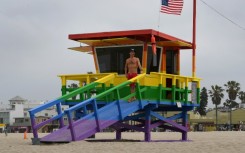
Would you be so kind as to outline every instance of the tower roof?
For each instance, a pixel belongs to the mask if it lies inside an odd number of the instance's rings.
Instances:
[[[69,34],[69,39],[82,43],[87,45],[83,46],[68,48],[77,51],[84,52],[88,52],[92,51],[92,47],[110,46],[123,45],[137,45],[146,43],[151,44],[151,37],[154,36],[156,41],[156,45],[158,46],[169,47],[175,47],[181,49],[192,49],[192,43],[169,35],[152,29],[146,29],[142,30],[138,30],[120,31],[102,32],[92,33],[74,34]]]

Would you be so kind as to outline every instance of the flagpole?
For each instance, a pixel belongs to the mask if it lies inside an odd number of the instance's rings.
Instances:
[[[160,12],[161,8],[161,2],[160,0],[160,5],[158,17],[157,30],[158,31],[160,31],[160,18],[161,10]]]
[[[196,77],[196,0],[193,0],[193,33],[192,48],[193,52],[192,53],[192,77]]]

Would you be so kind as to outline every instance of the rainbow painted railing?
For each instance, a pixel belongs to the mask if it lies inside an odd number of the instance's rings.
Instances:
[[[88,93],[91,90],[104,83],[109,82],[115,78],[115,74],[107,74],[107,75],[100,79],[85,86],[73,91],[58,98],[54,100],[39,106],[30,110],[29,111],[33,132],[34,138],[38,138],[38,135],[37,130],[41,127],[55,120],[59,120],[60,128],[64,126],[64,122],[63,117],[65,115],[61,108],[61,103],[79,94],[83,95],[84,94]],[[54,107],[52,106],[56,106],[57,111],[57,115],[41,123],[37,124],[36,123],[35,118],[35,114],[51,107]]]
[[[74,127],[73,122],[72,112],[82,108],[89,104],[92,104],[92,111],[97,119],[98,129],[100,126],[98,120],[98,101],[103,101],[105,105],[109,102],[117,102],[118,109],[120,115],[120,105],[119,100],[126,100],[135,95],[139,103],[140,107],[143,108],[141,100],[146,100],[153,103],[157,102],[159,104],[176,105],[176,102],[180,102],[187,106],[195,106],[199,104],[200,82],[200,78],[186,77],[177,75],[173,75],[161,73],[152,72],[151,74],[141,74],[134,78],[130,80],[126,80],[126,76],[119,76],[115,73],[105,74],[95,74],[73,75],[66,75],[60,76],[62,80],[62,92],[63,96],[33,109],[29,110],[33,132],[34,138],[38,138],[37,130],[41,127],[55,120],[59,120],[60,128],[64,127],[64,123],[63,116],[66,115],[68,116],[69,123],[71,127]],[[57,111],[57,115],[41,123],[36,124],[35,119],[35,114],[48,108],[56,106]],[[78,81],[82,84],[85,80],[87,85],[71,90],[66,88],[66,82],[69,80],[73,80]],[[71,98],[80,94],[80,99],[72,103],[71,107],[63,112],[62,113],[61,104],[69,104],[71,102]],[[132,82],[136,82],[136,93],[129,93],[129,86]],[[83,96],[85,95],[89,95],[91,91],[96,89],[97,92],[95,96]],[[75,139],[74,129],[70,128],[71,132],[72,138]],[[170,81],[171,86],[167,86]],[[188,98],[191,94],[192,98]],[[192,85],[192,88],[188,87]],[[193,98],[195,101],[194,103]]]
[[[145,83],[146,86],[152,86],[156,93],[158,90],[157,96],[156,96],[158,101],[169,101],[173,103],[178,102],[176,101],[186,104],[190,103],[191,104],[196,103],[194,104],[199,104],[200,98],[200,78],[191,77],[176,75],[161,73],[152,72],[147,79],[152,81],[151,82],[147,81]],[[170,86],[167,85],[167,82],[170,82]]]
[[[108,96],[112,94],[115,94],[115,99],[113,102],[115,101],[118,108],[119,116],[120,119],[123,120],[122,108],[121,107],[120,100],[123,99],[127,99],[133,96],[136,96],[139,103],[140,109],[143,109],[142,98],[141,94],[147,90],[144,88],[140,88],[139,81],[145,77],[145,74],[141,74],[136,77],[121,84],[113,87],[99,94],[92,98],[88,99],[83,102],[76,105],[66,110],[65,111],[68,117],[70,130],[72,139],[74,141],[76,140],[76,136],[74,128],[78,124],[72,122],[74,122],[72,114],[77,110],[83,108],[81,107],[86,107],[86,105],[88,105],[92,104],[93,108],[93,112],[92,112],[95,117],[96,122],[97,126],[97,131],[101,131],[101,127],[100,122],[98,110],[96,99],[100,99],[104,97]],[[136,84],[136,92],[129,95],[125,97],[120,94],[120,90],[126,86],[127,86],[133,82],[137,83]]]
[[[83,95],[89,93],[89,91],[94,89],[97,87],[104,86],[115,79],[115,74],[107,74],[107,75],[85,86],[80,88],[60,97],[60,98],[54,100],[37,107],[30,110],[29,111],[30,116],[32,125],[34,138],[38,138],[38,134],[37,132],[39,128],[55,120],[59,120],[60,128],[64,127],[63,115],[64,117],[65,113],[61,111],[63,110],[61,108],[61,103],[77,95]],[[91,104],[93,105],[93,112],[94,110],[96,116],[97,112],[97,104],[95,103],[95,99],[99,99],[108,97],[111,94],[115,94],[116,100],[123,99],[127,99],[133,96],[138,95],[137,97],[141,98],[141,92],[146,91],[144,90],[139,88],[139,84],[137,83],[137,88],[136,93],[133,93],[124,97],[119,93],[119,90],[124,87],[129,85],[130,83],[134,82],[139,82],[139,78],[140,79],[144,78],[145,74],[142,74],[138,76],[121,84],[103,92],[99,94],[94,97],[91,97],[66,110],[66,113],[69,119],[69,124],[72,124],[72,121],[71,112],[80,108],[86,105]],[[37,124],[36,123],[35,118],[35,114],[53,106],[56,106],[57,111],[57,115],[41,123]],[[118,105],[120,105],[119,102]]]

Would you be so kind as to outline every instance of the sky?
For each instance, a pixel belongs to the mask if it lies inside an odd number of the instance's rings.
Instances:
[[[6,103],[10,99],[18,95],[31,101],[50,100],[57,98],[61,95],[61,80],[56,76],[60,74],[79,74],[91,71],[95,72],[92,56],[87,54],[69,50],[68,47],[78,47],[79,43],[68,39],[68,34],[88,33],[95,32],[114,31],[148,29],[154,29],[187,41],[192,42],[192,12],[193,0],[184,0],[184,4],[181,16],[159,13],[160,7],[160,0],[68,0],[0,0],[1,3],[0,8],[0,103]],[[196,37],[197,51],[196,60],[197,77],[202,78],[201,85],[209,90],[211,85],[217,85],[222,86],[228,81],[235,80],[241,84],[241,90],[245,91],[245,72],[243,68],[245,53],[245,30],[233,24],[216,13],[199,0],[197,0],[197,32]],[[202,0],[217,10],[229,19],[245,28],[245,0],[234,0],[232,4],[230,0]],[[192,71],[191,64],[191,50],[181,50],[181,75],[190,76]]]

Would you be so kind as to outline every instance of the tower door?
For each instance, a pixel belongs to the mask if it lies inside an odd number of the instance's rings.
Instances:
[[[176,52],[173,50],[167,50],[166,53],[166,73],[169,74],[175,74],[179,73],[177,71],[177,52]],[[168,78],[166,80],[166,86],[168,87],[172,87],[172,79]]]
[[[177,71],[177,52],[176,52],[173,50],[167,50],[166,53],[166,72],[169,74],[175,74],[179,73]]]

